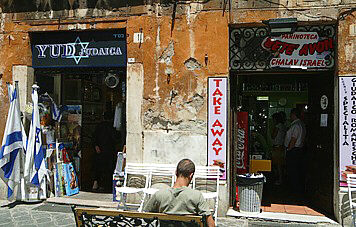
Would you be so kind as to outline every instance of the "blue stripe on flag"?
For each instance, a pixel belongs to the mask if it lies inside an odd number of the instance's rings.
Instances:
[[[32,177],[31,183],[34,184],[34,185],[39,187],[40,185],[38,177],[38,172],[36,172],[36,173],[33,178]]]
[[[1,147],[0,152],[0,158],[1,160],[4,156],[5,147],[9,146],[14,143],[17,142],[22,142],[22,133],[21,131],[17,131],[12,133],[7,136],[5,144]]]
[[[12,196],[13,192],[13,191],[8,185],[8,198],[10,198]]]
[[[34,162],[36,170],[39,170],[42,162],[43,162],[44,158],[44,154],[43,150],[45,149],[42,149],[42,145],[39,150],[38,154],[35,154],[34,158]]]
[[[14,165],[14,163],[16,159],[18,152],[21,149],[17,149],[13,151],[10,154],[10,159],[8,163],[7,163],[2,167],[1,168],[4,172],[4,177],[8,179],[9,179],[12,173]]]
[[[17,97],[17,89],[15,88],[13,92],[13,94],[11,98],[10,102],[13,102]]]

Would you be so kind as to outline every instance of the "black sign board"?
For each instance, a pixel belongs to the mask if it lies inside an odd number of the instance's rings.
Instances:
[[[46,68],[81,67],[125,67],[127,62],[126,37],[125,29],[116,29],[114,30],[105,30],[87,31],[71,32],[67,31],[55,32],[48,32],[44,33],[40,32],[31,33],[32,61],[32,66],[35,68]]]

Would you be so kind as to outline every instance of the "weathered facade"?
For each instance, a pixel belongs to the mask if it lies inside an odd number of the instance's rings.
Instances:
[[[127,38],[127,57],[133,59],[127,66],[127,145],[128,161],[134,162],[163,163],[175,163],[183,157],[188,157],[200,165],[206,165],[207,158],[207,78],[211,76],[229,76],[229,25],[251,23],[260,24],[264,19],[294,17],[303,22],[316,21],[322,23],[326,21],[335,23],[338,31],[337,60],[335,76],[356,75],[356,33],[354,5],[353,0],[341,1],[308,1],[298,0],[288,1],[282,0],[224,1],[220,0],[202,1],[152,1],[72,0],[57,1],[49,0],[33,1],[1,0],[0,45],[0,139],[5,126],[8,101],[5,83],[17,78],[30,84],[32,60],[29,33],[39,31],[64,31],[122,28],[126,28]],[[344,216],[341,208],[346,201],[340,193],[337,181],[337,150],[335,150],[335,166],[334,207],[335,215],[341,223]],[[220,214],[224,216],[229,206],[229,193],[230,181],[228,180],[221,185],[220,205]],[[143,33],[143,40],[138,42],[134,41],[134,33]],[[30,101],[23,94],[22,103]]]

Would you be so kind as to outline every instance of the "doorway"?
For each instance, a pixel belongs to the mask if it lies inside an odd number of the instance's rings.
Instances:
[[[108,167],[103,169],[100,192],[112,193],[112,176],[116,161],[116,155],[118,151],[122,151],[125,144],[126,132],[126,118],[125,114],[126,98],[126,68],[83,68],[78,69],[62,70],[58,71],[41,69],[35,71],[35,79],[40,88],[40,97],[44,97],[46,92],[61,109],[61,118],[60,122],[56,121],[52,117],[47,126],[53,127],[56,139],[65,146],[69,160],[62,160],[72,162],[75,166],[79,182],[80,191],[92,191],[94,181],[96,172],[103,163]],[[101,164],[97,162],[95,154],[95,142],[98,138],[98,130],[104,123],[112,128],[112,148]],[[43,99],[43,103],[46,104],[46,99]],[[52,107],[48,106],[49,112]],[[116,123],[114,126],[114,119]]]
[[[269,208],[272,204],[306,206],[321,213],[328,215],[333,215],[333,169],[334,107],[334,80],[332,72],[320,72],[299,74],[295,73],[271,74],[231,74],[231,110],[235,116],[239,112],[247,112],[248,116],[248,160],[255,159],[272,160],[272,172],[263,172],[267,179],[263,189],[262,206]],[[305,147],[298,170],[302,176],[303,192],[297,196],[293,193],[287,183],[285,153],[283,157],[282,178],[278,177],[278,168],[276,168],[276,161],[273,155],[274,150],[273,141],[273,132],[275,125],[272,118],[278,113],[285,116],[285,126],[287,130],[291,123],[290,113],[293,108],[299,109],[302,113],[300,118],[306,127]],[[232,160],[235,160],[236,148],[232,147]],[[233,140],[237,139],[237,134],[233,131]],[[272,211],[270,208],[265,211]]]

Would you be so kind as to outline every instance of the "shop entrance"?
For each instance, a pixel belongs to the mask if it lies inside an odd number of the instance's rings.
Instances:
[[[306,206],[325,214],[333,214],[333,171],[334,113],[334,78],[332,73],[319,72],[306,74],[251,74],[247,75],[231,74],[231,101],[234,125],[238,122],[238,112],[244,112],[248,114],[248,164],[252,160],[272,160],[272,172],[264,171],[268,181],[264,184],[262,206],[269,207],[274,204]],[[305,148],[297,170],[302,176],[302,185],[303,193],[295,194],[288,185],[288,178],[285,157],[275,159],[274,130],[276,124],[273,120],[273,116],[285,116],[284,124],[287,130],[291,123],[290,113],[293,108],[299,109],[302,113],[300,118],[306,126]],[[240,156],[236,157],[238,148],[234,142],[238,137],[237,127],[233,127],[233,157],[236,172],[236,161]],[[282,160],[282,170],[278,171],[278,164]],[[282,172],[281,177],[278,172]],[[247,166],[251,169],[251,165]]]
[[[48,121],[43,123],[44,128],[54,132],[54,137],[64,146],[66,153],[62,155],[60,162],[70,162],[74,163],[78,178],[81,191],[92,191],[93,185],[97,172],[100,171],[99,188],[101,192],[106,192],[111,193],[112,189],[112,177],[116,161],[116,155],[118,151],[122,151],[125,143],[126,135],[126,119],[125,115],[126,97],[126,68],[79,68],[77,69],[63,70],[59,71],[38,69],[35,72],[35,77],[40,89],[40,100],[45,108],[49,111]],[[48,95],[61,110],[61,121],[57,122],[53,114],[52,101],[48,99]],[[99,144],[104,147],[110,142],[110,148],[103,148],[101,155],[105,152],[104,158],[97,156],[95,146]],[[47,145],[57,141],[48,141],[52,139],[47,135]],[[107,125],[107,127],[103,129],[102,125]],[[62,152],[61,149],[56,152]]]

